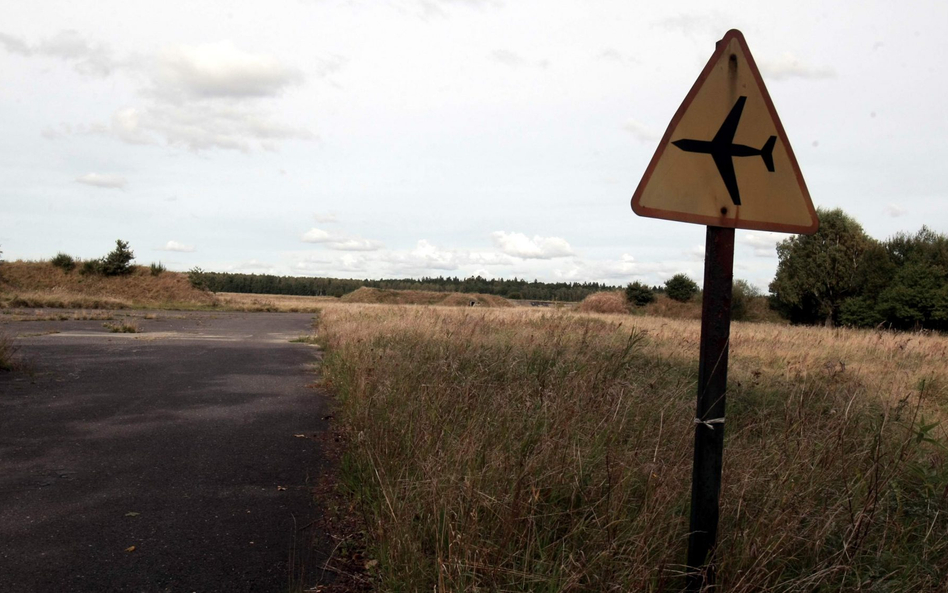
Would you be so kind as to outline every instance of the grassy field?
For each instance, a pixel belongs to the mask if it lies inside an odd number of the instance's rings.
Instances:
[[[324,381],[336,391],[349,446],[341,478],[363,522],[378,590],[535,591],[680,591],[687,537],[698,331],[697,321],[524,309],[461,309],[340,304],[323,307],[318,338],[325,347]],[[718,567],[719,586],[728,591],[948,591],[948,470],[943,423],[948,402],[945,337],[735,323],[733,329]]]

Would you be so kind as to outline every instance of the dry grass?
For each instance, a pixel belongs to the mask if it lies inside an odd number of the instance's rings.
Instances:
[[[47,262],[5,262],[0,270],[0,308],[41,308],[46,307],[88,309],[161,308],[198,308],[215,306],[216,300],[212,294],[194,289],[187,280],[187,274],[168,272],[154,277],[147,267],[137,266],[130,276],[110,277],[80,274],[77,270],[67,273]]]
[[[327,346],[324,370],[327,382],[338,391],[351,445],[343,476],[362,516],[378,567],[379,590],[671,591],[680,589],[688,519],[698,324],[690,321],[560,312],[334,305],[323,308],[321,339]],[[719,585],[726,591],[944,591],[948,583],[948,472],[943,427],[931,425],[945,417],[948,338],[734,324],[719,554]]]
[[[102,325],[112,333],[138,333],[141,331],[137,324],[133,322],[123,321],[117,323],[105,323]]]
[[[330,297],[298,296],[284,295],[266,295],[235,293],[217,293],[218,305],[226,310],[247,311],[311,312],[315,312],[328,303],[338,302],[338,298]]]
[[[620,314],[624,314],[629,312],[629,306],[623,291],[609,291],[591,294],[582,301],[578,307],[579,311],[587,313]]]
[[[392,290],[363,287],[341,297],[340,301],[348,303],[383,304],[440,305],[444,306],[467,307],[473,302],[482,307],[514,307],[513,303],[506,299],[495,295],[404,290]]]

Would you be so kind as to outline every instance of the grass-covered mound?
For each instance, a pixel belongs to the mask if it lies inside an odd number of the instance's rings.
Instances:
[[[17,262],[3,262],[0,266],[0,308],[31,307],[85,308],[180,307],[203,307],[216,305],[216,299],[211,293],[193,288],[189,282],[186,274],[165,271],[155,275],[148,267],[134,266],[128,275],[106,276],[98,274],[83,274],[78,270],[66,271],[47,262]]]
[[[493,295],[444,292],[401,290],[392,290],[363,287],[341,297],[342,302],[376,304],[403,304],[426,305],[459,306],[470,306],[472,302],[481,307],[510,307],[514,305],[505,298]]]
[[[619,291],[605,291],[591,294],[582,301],[578,307],[578,311],[593,313],[629,313],[629,307],[623,292]]]

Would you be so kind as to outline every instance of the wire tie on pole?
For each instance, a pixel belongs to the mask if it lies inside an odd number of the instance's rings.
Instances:
[[[694,419],[694,424],[699,425],[703,425],[707,427],[711,430],[714,430],[714,424],[724,424],[725,418],[723,417],[706,420],[702,420],[696,417]]]

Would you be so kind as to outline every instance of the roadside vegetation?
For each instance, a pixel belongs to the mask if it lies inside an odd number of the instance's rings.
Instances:
[[[14,370],[16,363],[16,358],[15,347],[11,338],[3,332],[0,332],[0,372],[5,372]]]
[[[461,309],[334,305],[323,308],[319,333],[325,346],[324,381],[339,394],[340,416],[349,442],[342,479],[365,526],[370,570],[378,590],[680,591],[687,535],[699,323],[694,321],[515,309]],[[942,336],[736,323],[733,328],[719,555],[719,585],[726,591],[943,591],[948,580],[948,462],[943,421],[948,409],[948,340]]]

